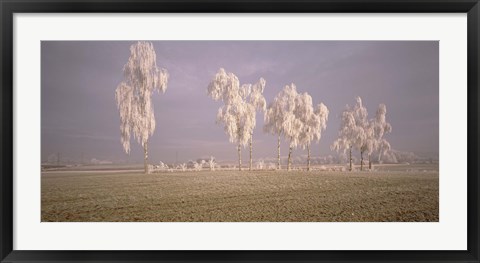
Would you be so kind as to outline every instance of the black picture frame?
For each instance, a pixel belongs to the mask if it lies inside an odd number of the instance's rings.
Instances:
[[[479,96],[479,19],[480,5],[478,0],[366,0],[299,0],[235,0],[231,1],[209,0],[144,0],[140,1],[128,0],[72,0],[0,0],[1,20],[1,68],[0,73],[1,85],[1,116],[0,142],[1,152],[0,165],[1,169],[0,184],[0,258],[1,262],[145,262],[192,262],[196,261],[213,262],[266,262],[277,261],[292,262],[333,261],[337,262],[378,261],[479,262],[479,193],[480,185],[478,180],[480,163],[478,155],[479,147]],[[468,231],[467,250],[463,251],[23,251],[13,250],[13,139],[15,135],[13,129],[14,114],[13,109],[13,17],[14,13],[78,13],[123,13],[130,12],[141,13],[145,12],[174,13],[261,13],[354,13],[359,12],[378,13],[419,13],[446,12],[467,13],[468,37],[468,189],[467,195],[468,217],[467,225]]]

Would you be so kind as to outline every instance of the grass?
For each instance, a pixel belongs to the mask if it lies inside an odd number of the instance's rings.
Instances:
[[[41,220],[45,222],[129,222],[133,221],[152,222],[311,222],[360,222],[439,221],[439,182],[438,171],[346,172],[306,171],[242,171],[203,171],[201,172],[180,172],[151,174],[121,173],[71,172],[43,173],[41,184],[42,201]]]

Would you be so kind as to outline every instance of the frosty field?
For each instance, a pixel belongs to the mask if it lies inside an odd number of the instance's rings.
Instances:
[[[293,222],[309,221],[326,222],[362,222],[439,221],[439,171],[430,167],[401,168],[368,172],[300,171],[230,171],[170,172],[145,175],[140,172],[70,171],[43,172],[41,183],[41,222],[111,222],[116,221],[129,222],[133,221],[152,222]]]

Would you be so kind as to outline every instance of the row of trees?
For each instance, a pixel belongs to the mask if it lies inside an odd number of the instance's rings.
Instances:
[[[241,171],[241,148],[249,142],[250,148],[250,162],[249,169],[252,170],[253,131],[256,125],[256,115],[257,111],[263,112],[265,121],[264,131],[278,136],[278,159],[277,168],[280,169],[280,137],[283,136],[289,143],[289,156],[287,170],[291,169],[291,155],[294,148],[300,146],[308,150],[307,169],[310,170],[310,143],[320,140],[322,131],[326,129],[329,111],[323,103],[314,106],[311,96],[307,93],[298,93],[294,84],[288,85],[277,95],[267,108],[263,93],[266,82],[262,77],[256,84],[245,84],[241,85],[238,76],[221,68],[209,84],[207,88],[208,95],[216,101],[223,101],[224,105],[219,108],[217,115],[217,123],[223,124],[225,130],[231,142],[237,145],[239,167]]]
[[[280,140],[282,136],[289,144],[289,149],[287,170],[291,170],[291,157],[293,149],[299,147],[308,150],[307,169],[310,170],[310,150],[312,142],[320,142],[322,131],[326,129],[329,112],[328,108],[322,103],[314,105],[312,98],[308,93],[298,93],[296,87],[293,83],[284,87],[268,106],[263,94],[267,82],[261,77],[256,84],[240,84],[238,76],[221,68],[209,84],[207,88],[208,95],[215,101],[221,101],[225,104],[220,107],[217,113],[217,123],[223,124],[225,132],[229,137],[230,142],[235,143],[237,147],[239,170],[242,170],[241,149],[249,143],[250,149],[250,156],[249,169],[253,167],[253,134],[256,124],[256,117],[257,111],[263,113],[265,122],[264,131],[277,136],[278,140],[277,148],[278,152],[277,169],[280,169]],[[166,91],[169,76],[167,70],[156,66],[156,54],[152,44],[147,42],[139,42],[130,46],[130,57],[123,69],[124,80],[116,87],[115,96],[120,115],[121,142],[125,152],[130,153],[131,134],[144,149],[144,161],[145,173],[149,173],[148,156],[148,139],[153,134],[156,124],[151,96],[155,90],[162,93]],[[350,153],[350,170],[352,169],[351,156],[352,149],[360,150],[361,156],[361,167],[363,171],[363,155],[367,154],[369,158],[369,165],[371,169],[370,155],[375,151],[382,153],[390,149],[390,144],[382,137],[387,133],[391,132],[391,125],[385,120],[386,108],[385,104],[380,104],[374,119],[368,120],[368,113],[362,102],[361,98],[357,96],[357,102],[354,107],[347,106],[342,115],[342,122],[338,139],[332,144],[331,149]]]
[[[282,135],[289,144],[287,170],[291,170],[291,160],[292,150],[300,146],[307,151],[307,170],[310,170],[310,149],[312,142],[320,142],[322,131],[326,130],[329,110],[323,103],[313,105],[312,97],[307,93],[298,93],[295,84],[285,86],[283,90],[275,96],[273,100],[267,107],[263,93],[266,81],[262,77],[255,85],[247,84],[241,85],[236,75],[221,68],[211,81],[207,89],[208,95],[217,101],[221,100],[225,104],[218,109],[217,122],[223,124],[225,132],[229,135],[230,142],[237,144],[239,164],[239,170],[241,170],[241,147],[250,144],[250,171],[252,167],[252,150],[253,132],[256,122],[256,111],[259,110],[264,113],[264,131],[277,136],[277,169],[280,169],[280,143]],[[371,169],[371,156],[374,152],[378,153],[379,158],[391,148],[390,143],[383,136],[391,132],[392,127],[386,120],[386,104],[380,104],[373,119],[368,119],[368,113],[360,97],[356,97],[356,104],[351,108],[348,104],[342,114],[341,126],[337,138],[331,146],[331,150],[349,152],[349,170],[352,171],[352,149],[359,151],[361,156],[361,170],[363,170],[364,154],[368,154],[369,169]]]

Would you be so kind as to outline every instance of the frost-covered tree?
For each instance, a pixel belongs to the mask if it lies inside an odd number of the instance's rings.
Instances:
[[[355,125],[355,121],[354,119],[353,112],[348,104],[342,113],[341,118],[341,125],[338,133],[338,137],[331,146],[331,150],[334,150],[338,152],[342,152],[343,155],[348,151],[350,156],[348,157],[349,163],[349,171],[352,171],[352,157],[353,137]]]
[[[239,163],[239,170],[241,170],[241,146],[245,147],[250,140],[255,124],[256,104],[250,102],[257,103],[256,99],[250,99],[252,91],[252,84],[245,84],[241,86],[237,76],[232,73],[227,73],[222,67],[208,85],[207,92],[210,97],[216,101],[221,100],[225,104],[218,110],[217,117],[217,123],[223,123],[225,131],[229,137],[230,142],[237,144],[237,148]],[[253,85],[253,90],[257,89],[262,92],[266,82],[261,78],[257,84]]]
[[[211,171],[215,171],[216,161],[215,163],[215,158],[212,156],[211,156],[207,163],[208,163],[209,167]]]
[[[285,101],[283,97],[283,91],[274,97],[273,101],[269,105],[265,113],[264,118],[264,131],[277,136],[277,169],[281,169],[280,148],[280,140],[283,133],[283,127],[285,107]]]
[[[307,170],[310,171],[310,147],[311,143],[315,141],[318,142],[321,138],[321,132],[326,129],[326,124],[328,117],[329,112],[327,107],[322,103],[317,105],[314,110],[312,98],[307,92],[298,95],[296,101],[295,114],[297,119],[299,119],[302,123],[302,127],[300,131],[299,138],[299,142],[302,147],[307,149],[308,154],[307,161]]]
[[[222,67],[209,84],[207,90],[209,96],[216,101],[220,100],[224,102],[224,106],[219,109],[217,115],[217,123],[223,123],[225,131],[229,137],[230,142],[237,144],[237,148],[239,161],[239,170],[241,170],[241,146],[246,144],[248,140],[248,134],[242,128],[242,116],[244,116],[247,109],[246,104],[240,94],[240,90],[247,87],[240,87],[240,83],[237,77],[232,73],[227,73]]]
[[[376,112],[376,115],[374,119],[370,121],[372,129],[373,141],[373,151],[378,151],[379,161],[380,161],[381,156],[391,149],[390,143],[384,138],[384,135],[389,133],[393,130],[391,124],[386,121],[386,116],[387,110],[385,104],[380,104]],[[371,169],[371,159],[369,154],[369,169]]]
[[[390,150],[390,145],[388,141],[383,138],[384,134],[391,133],[391,126],[386,120],[386,108],[385,104],[380,104],[376,112],[375,118],[368,121],[366,121],[366,108],[360,109],[361,114],[357,117],[363,125],[364,131],[364,137],[360,148],[361,154],[361,171],[363,168],[363,154],[365,153],[368,155],[369,169],[371,169],[371,156],[373,152],[379,152],[379,159],[386,151]]]
[[[287,170],[291,170],[291,160],[292,150],[298,146],[300,142],[300,134],[303,128],[303,122],[299,119],[295,113],[295,109],[297,105],[297,101],[298,93],[295,84],[292,83],[291,85],[287,85],[281,92],[281,97],[283,101],[283,116],[282,130],[284,137],[289,143],[289,150],[287,166]]]
[[[253,111],[251,110],[249,111],[251,115],[249,116],[252,127],[251,129],[250,140],[249,147],[250,145],[250,161],[249,170],[252,170],[252,165],[253,161],[252,157],[253,147],[253,131],[256,125],[256,112],[259,111],[265,113],[266,109],[266,101],[263,95],[264,90],[266,82],[262,77],[257,83],[252,86],[248,101],[249,101],[250,107],[253,107]]]
[[[370,138],[374,137],[373,136],[373,131],[369,122],[367,118],[368,116],[368,112],[365,106],[364,106],[360,97],[356,97],[356,103],[353,109],[356,123],[359,132],[358,132],[354,142],[354,148],[360,151],[361,157],[360,162],[361,166],[361,170],[363,170],[364,157],[363,157],[366,152],[373,148],[373,144]]]
[[[128,61],[124,66],[123,71],[124,79],[116,88],[115,96],[120,115],[121,142],[126,153],[130,153],[130,140],[132,132],[134,137],[144,150],[144,163],[145,173],[149,174],[148,157],[148,140],[155,130],[156,125],[153,107],[152,97],[152,93],[156,91],[164,93],[167,89],[168,75],[167,70],[157,67],[156,60],[156,54],[152,43],[144,42],[138,42],[130,47],[130,56]]]
[[[383,136],[391,131],[391,125],[386,120],[386,108],[385,104],[380,104],[374,119],[368,120],[368,114],[367,110],[363,104],[361,98],[357,96],[355,107],[349,107],[348,104],[342,115],[342,121],[338,139],[332,144],[331,148],[334,150],[339,151],[343,149],[344,153],[348,149],[350,153],[350,170],[352,170],[352,161],[351,152],[352,148],[360,151],[360,160],[361,170],[363,170],[364,154],[368,154],[369,164],[369,169],[371,169],[371,156],[374,151],[379,151],[379,156],[389,150],[390,146],[389,142],[384,139]]]
[[[374,135],[374,124],[372,120],[371,120],[369,121],[368,121],[364,128],[365,136],[362,147],[361,146],[361,155],[363,154],[362,153],[366,153],[368,157],[369,165],[369,169],[371,169],[371,156],[377,146],[376,145],[376,141]],[[361,165],[361,169],[363,169],[363,156],[361,159],[362,164]]]
[[[187,169],[187,164],[185,163],[183,163],[179,165],[179,167],[184,173]]]
[[[169,167],[161,161],[159,161],[159,165],[158,166],[157,165],[158,169],[163,170],[167,169]]]
[[[362,147],[364,147],[367,138],[365,129],[368,125],[367,117],[368,115],[366,108],[363,106],[361,98],[357,96],[355,106],[351,108],[348,104],[345,109],[342,113],[341,119],[341,126],[339,131],[337,140],[335,140],[331,146],[331,149],[339,152],[343,150],[343,154],[349,151],[349,160],[350,164],[349,169],[351,172],[352,168],[352,148],[356,149],[361,151],[361,155],[363,156],[363,153]],[[361,168],[363,168],[363,157],[362,156],[361,160]]]
[[[205,165],[205,160],[202,160],[198,162],[194,162],[194,170],[197,171],[201,171],[203,167],[204,163]]]
[[[289,150],[287,166],[287,170],[291,170],[292,156],[292,150],[299,145],[308,149],[308,170],[310,167],[310,148],[311,142],[320,140],[321,136],[321,131],[325,130],[328,117],[328,110],[323,103],[318,105],[314,108],[311,96],[307,93],[299,94],[294,83],[287,85],[280,93],[276,95],[272,102],[267,109],[265,116],[265,122],[264,131],[274,134],[278,136],[278,143],[277,148],[278,152],[277,163],[277,169],[280,169],[280,137],[282,134],[289,143]]]

